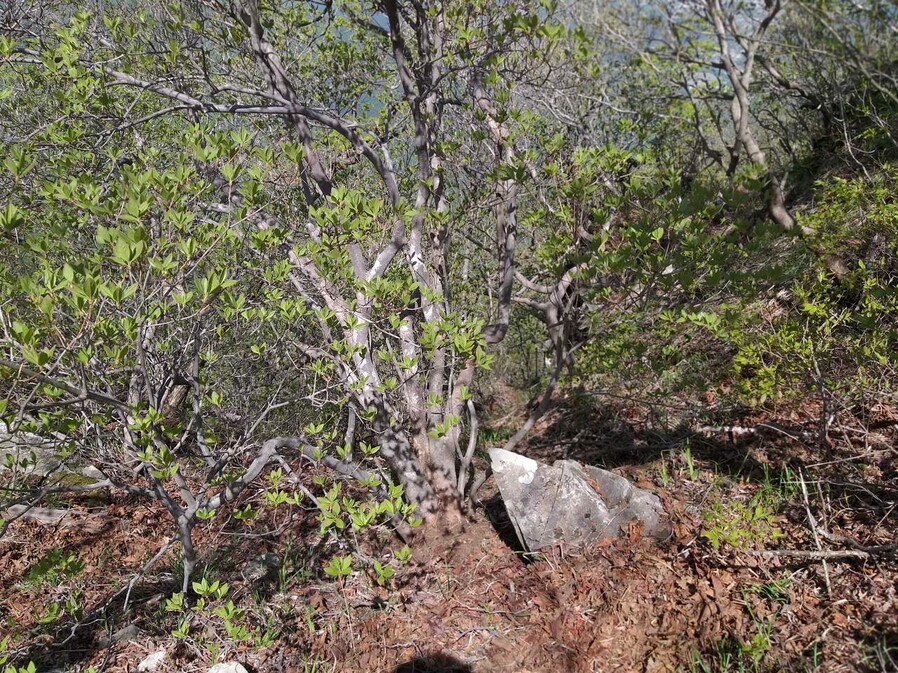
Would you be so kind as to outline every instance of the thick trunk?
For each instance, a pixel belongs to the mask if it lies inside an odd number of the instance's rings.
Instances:
[[[191,587],[190,581],[196,565],[197,558],[192,538],[192,531],[196,522],[182,515],[179,517],[177,522],[179,531],[178,536],[182,546],[182,561],[183,563],[182,586],[181,590],[185,595]]]
[[[432,440],[425,434],[416,434],[411,441],[404,431],[388,427],[380,433],[380,448],[392,471],[404,488],[406,499],[417,507],[415,514],[423,520],[428,531],[439,529],[452,531],[457,530],[463,520],[461,502],[456,483],[456,469],[454,456],[447,451],[448,447]]]
[[[425,519],[438,509],[436,494],[405,432],[388,426],[380,430],[379,443],[382,454],[387,461],[392,471],[404,488],[406,497],[409,502],[417,506],[419,516]]]
[[[414,445],[427,479],[433,490],[437,511],[441,514],[454,509],[460,511],[461,495],[458,490],[457,483],[457,476],[456,453],[451,436],[440,439],[433,439],[423,431],[416,434],[412,441]]]
[[[394,475],[404,488],[406,499],[417,507],[416,514],[427,523],[434,521],[444,521],[452,525],[461,519],[461,498],[457,486],[456,458],[451,438],[435,439],[429,436],[424,423],[418,423],[410,433],[400,427],[383,398],[369,398],[366,405],[375,407],[378,412],[374,426],[379,435],[379,444],[382,454]]]

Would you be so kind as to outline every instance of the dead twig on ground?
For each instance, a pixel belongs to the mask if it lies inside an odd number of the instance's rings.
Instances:
[[[706,425],[695,428],[695,433],[706,434],[727,434],[734,438],[764,434],[770,434],[774,433],[781,434],[795,441],[810,442],[817,440],[814,434],[799,428],[790,428],[776,424],[762,423],[757,425],[749,427],[737,426],[714,426]]]
[[[830,561],[855,560],[868,560],[880,555],[885,555],[898,551],[898,544],[867,548],[867,550],[859,549],[837,550],[769,550],[748,552],[749,554],[769,558],[791,557],[798,559],[823,562]]]
[[[76,529],[93,534],[100,532],[112,524],[113,518],[107,515],[67,509],[56,509],[19,504],[11,506],[2,513],[2,517],[7,524],[19,519],[35,521],[47,525],[55,525],[67,529]]]
[[[799,474],[800,482],[804,504],[812,534],[818,551],[822,550],[818,533],[818,527],[814,516],[810,507],[808,493],[806,484],[802,470],[799,470]],[[825,557],[821,557],[822,562],[827,593],[827,596],[831,596],[831,584],[828,565]]]

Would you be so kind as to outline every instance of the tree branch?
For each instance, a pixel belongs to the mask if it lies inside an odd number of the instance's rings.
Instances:
[[[71,404],[80,401],[88,400],[109,406],[113,406],[122,409],[128,409],[128,405],[111,396],[84,388],[80,389],[62,380],[46,376],[21,362],[17,363],[0,357],[0,366],[14,371],[20,376],[24,376],[58,388],[74,396],[75,400],[63,400],[62,404]]]

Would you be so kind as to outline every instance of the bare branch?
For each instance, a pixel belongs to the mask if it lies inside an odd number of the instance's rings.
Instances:
[[[88,400],[102,404],[127,410],[128,405],[117,399],[105,394],[84,388],[80,389],[69,383],[56,378],[46,376],[24,364],[11,361],[0,357],[0,367],[6,368],[15,371],[19,376],[23,376],[60,389],[74,396],[75,400],[64,400],[63,404],[70,404],[84,400]]]

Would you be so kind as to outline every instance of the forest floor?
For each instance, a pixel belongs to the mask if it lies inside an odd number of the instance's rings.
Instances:
[[[755,431],[743,433],[696,427],[661,430],[648,409],[635,406],[598,407],[594,401],[561,400],[519,451],[546,462],[565,457],[614,469],[662,497],[674,534],[662,544],[641,538],[635,529],[628,539],[586,550],[554,549],[532,559],[522,554],[491,479],[480,495],[484,502],[463,534],[396,568],[386,588],[378,586],[373,572],[357,572],[339,581],[321,571],[330,555],[353,551],[334,542],[317,543],[314,516],[298,507],[267,510],[252,522],[234,521],[196,531],[207,578],[229,583],[228,594],[191,613],[183,638],[174,637],[184,615],[165,603],[179,585],[176,546],[131,590],[127,612],[122,610],[127,582],[170,538],[167,513],[114,494],[104,501],[81,498],[68,506],[101,516],[94,529],[16,521],[0,542],[0,641],[7,635],[6,655],[19,665],[34,659],[38,670],[131,672],[152,652],[166,650],[163,671],[205,671],[216,661],[240,661],[250,672],[429,672],[518,673],[642,671],[898,671],[898,565],[894,546],[898,524],[898,457],[894,419],[887,408],[870,411],[863,428],[834,425],[821,438],[814,408],[788,414],[730,417],[724,421]],[[246,563],[262,553],[280,564],[258,574]],[[383,552],[361,539],[356,558],[360,564]],[[520,415],[506,419],[512,428]]]

